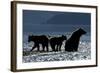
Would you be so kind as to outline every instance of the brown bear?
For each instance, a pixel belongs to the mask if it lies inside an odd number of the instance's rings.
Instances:
[[[30,51],[31,51],[36,48],[37,48],[38,51],[40,51],[40,47],[39,44],[41,44],[44,52],[46,47],[47,51],[49,50],[48,47],[49,39],[44,35],[37,36],[33,35],[32,35],[28,37],[28,42],[32,42],[30,41],[34,42],[34,45]]]
[[[85,32],[82,28],[79,28],[79,29],[72,33],[71,37],[67,40],[66,39],[65,46],[65,51],[72,52],[77,52],[78,51],[78,47],[80,39],[81,36],[85,34],[86,34],[86,30]]]
[[[53,51],[61,51],[61,47],[64,40],[66,40],[66,36],[62,35],[61,37],[52,37],[50,40],[50,45]]]

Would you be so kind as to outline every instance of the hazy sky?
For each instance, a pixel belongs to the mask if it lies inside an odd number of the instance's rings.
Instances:
[[[23,10],[23,32],[27,32],[40,33],[51,33],[55,32],[60,33],[71,32],[75,30],[76,29],[80,28],[80,27],[84,29],[84,30],[88,32],[90,31],[91,19],[91,15],[88,13],[83,13],[67,12],[62,12],[46,11],[41,11],[27,10]]]

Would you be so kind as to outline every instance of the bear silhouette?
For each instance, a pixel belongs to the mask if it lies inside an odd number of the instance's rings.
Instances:
[[[75,52],[78,51],[78,47],[80,39],[81,36],[85,34],[86,34],[86,30],[85,32],[82,28],[79,28],[79,29],[72,33],[71,37],[67,40],[66,39],[65,46],[65,51],[71,52]]]
[[[30,51],[31,51],[36,48],[37,48],[37,51],[40,51],[40,45],[38,44],[41,44],[44,52],[46,47],[47,51],[50,49],[48,49],[48,45],[49,41],[48,38],[44,35],[36,36],[32,35],[28,37],[28,42],[32,42],[30,41],[34,42],[34,45]]]
[[[61,37],[54,37],[50,39],[50,45],[53,51],[61,51],[61,47],[64,40],[66,40],[66,36],[62,35]]]

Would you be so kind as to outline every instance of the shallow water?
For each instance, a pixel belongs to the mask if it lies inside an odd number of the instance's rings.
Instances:
[[[68,61],[83,60],[87,60],[91,59],[91,44],[90,40],[87,39],[91,36],[83,36],[82,40],[81,38],[80,40],[79,49],[78,47],[78,52],[68,52],[64,51],[64,41],[62,46],[62,48],[61,46],[62,51],[56,52],[52,52],[52,50],[50,46],[49,47],[49,52],[36,52],[37,48],[35,49],[31,52],[29,52],[34,44],[35,43],[30,42],[32,43],[28,43],[27,41],[27,37],[29,36],[24,36],[24,40],[22,41],[24,41],[23,48],[23,61],[24,63],[35,62],[42,62],[57,61]],[[40,48],[42,49],[41,46]]]

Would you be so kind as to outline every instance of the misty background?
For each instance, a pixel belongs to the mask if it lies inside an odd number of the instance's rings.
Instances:
[[[31,32],[35,34],[42,34],[40,33],[47,34],[54,34],[52,33],[57,34],[62,34],[68,32],[72,32],[81,27],[82,28],[87,32],[90,32],[91,18],[91,17],[90,13],[84,13],[68,12],[64,12],[48,11],[44,11],[28,10],[23,10],[23,32]]]

